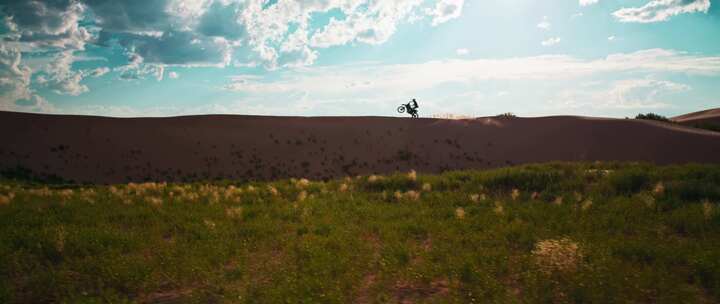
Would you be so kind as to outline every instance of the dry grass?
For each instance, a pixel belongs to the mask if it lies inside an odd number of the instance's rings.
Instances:
[[[296,201],[298,202],[302,202],[306,200],[308,196],[308,193],[304,190],[300,192],[299,191]]]
[[[309,186],[310,186],[311,182],[307,179],[303,178],[299,180],[295,183],[295,186],[300,189],[303,189]]]
[[[513,189],[511,193],[511,197],[513,201],[517,200],[520,196],[520,190],[518,189]]]
[[[713,205],[708,200],[704,200],[702,204],[704,218],[708,220],[713,217],[714,209],[715,209]]]
[[[457,219],[464,219],[465,217],[465,212],[464,208],[460,207],[457,207],[455,211],[455,215]]]
[[[574,272],[582,261],[583,257],[579,244],[567,238],[563,238],[559,239],[554,239],[544,240],[537,243],[536,244],[532,254],[535,260],[536,264],[543,273],[550,274],[558,272]]]
[[[407,175],[407,177],[409,180],[414,182],[417,181],[417,172],[415,170],[411,170]]]
[[[15,195],[12,192],[6,195],[0,195],[0,205],[7,205],[11,203],[14,198]]]
[[[592,206],[593,203],[592,200],[588,200],[590,199],[586,200],[581,204],[581,210],[585,211],[589,210]]]
[[[242,216],[243,208],[240,206],[236,206],[238,207],[234,207],[226,208],[225,212],[228,217],[235,219],[239,218]]]
[[[500,215],[504,214],[504,207],[502,203],[503,202],[497,201],[496,200],[493,211],[497,214]]]
[[[384,179],[384,177],[383,176],[375,175],[370,175],[368,178],[368,182],[371,183],[375,183]]]

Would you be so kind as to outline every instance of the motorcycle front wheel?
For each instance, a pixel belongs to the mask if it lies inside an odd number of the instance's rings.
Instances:
[[[397,108],[398,113],[405,113],[405,106],[401,106]]]

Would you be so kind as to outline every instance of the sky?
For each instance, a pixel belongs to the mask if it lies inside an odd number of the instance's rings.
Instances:
[[[0,0],[0,110],[10,111],[126,117],[225,114],[300,116],[401,116],[394,109],[413,98],[418,99],[421,116],[446,115],[487,116],[510,112],[523,116],[572,115],[623,117],[650,112],[671,116],[720,106],[720,2],[713,0],[297,0]]]

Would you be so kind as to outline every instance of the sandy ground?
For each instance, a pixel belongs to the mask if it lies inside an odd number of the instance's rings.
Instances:
[[[693,162],[720,163],[720,134],[652,121],[561,116],[536,118],[481,118],[468,120],[417,119],[377,117],[331,117],[317,118],[238,116],[195,116],[168,118],[132,118],[126,119],[80,116],[58,116],[0,112],[0,170],[21,167],[43,176],[54,175],[77,182],[110,183],[151,180],[156,181],[176,181],[218,179],[262,180],[295,177],[316,179],[411,170],[432,173],[455,169],[499,167],[516,164],[552,161],[647,161],[660,164]]]
[[[691,113],[671,118],[674,121],[685,125],[704,124],[712,124],[720,126],[720,108],[716,109],[713,109]]]

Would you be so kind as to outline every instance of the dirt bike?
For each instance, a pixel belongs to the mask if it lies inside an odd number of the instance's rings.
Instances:
[[[412,116],[414,118],[418,118],[419,116],[417,110],[412,108],[409,104],[403,104],[397,108],[398,113],[402,113],[401,114],[406,112]]]

